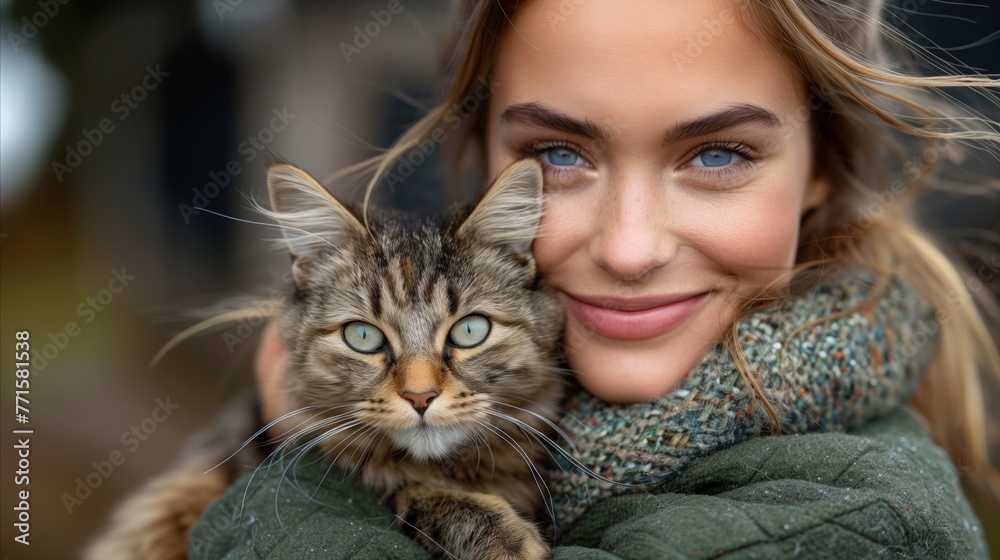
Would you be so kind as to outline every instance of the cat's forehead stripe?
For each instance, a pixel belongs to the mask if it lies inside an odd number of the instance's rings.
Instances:
[[[413,273],[411,260],[408,254],[403,253],[398,256],[398,266],[400,271],[401,271],[404,282],[408,285],[413,283]]]
[[[459,305],[459,297],[453,282],[447,280],[446,285],[446,294],[448,305],[448,311],[450,315],[454,315],[457,313]]]
[[[428,305],[432,304],[439,280],[437,276],[427,277],[425,281],[422,296],[422,300],[424,304]]]
[[[382,302],[382,290],[379,282],[376,281],[371,283],[369,296],[372,312],[375,317],[381,317],[383,313]]]
[[[401,273],[405,292],[411,295],[411,298],[416,295],[417,287],[410,257],[404,253],[399,258],[399,269]]]
[[[406,304],[407,300],[406,293],[407,293],[405,284],[400,270],[398,266],[392,266],[388,272],[387,277],[392,295],[396,304],[401,306]]]
[[[394,266],[386,275],[387,281],[390,285],[390,290],[394,303],[399,307],[404,307],[411,303],[413,299],[413,294],[410,286],[407,282],[404,273],[399,266]]]

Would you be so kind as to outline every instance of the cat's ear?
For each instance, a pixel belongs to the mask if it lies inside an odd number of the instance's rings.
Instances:
[[[543,178],[540,163],[533,159],[523,159],[512,164],[502,171],[491,184],[484,195],[458,230],[459,236],[472,236],[478,243],[494,246],[507,246],[521,252],[527,252],[532,241],[537,235],[543,207]]]
[[[275,163],[268,168],[267,179],[271,209],[268,214],[282,226],[283,235],[291,253],[297,276],[315,255],[326,248],[342,249],[353,241],[367,236],[367,230],[351,211],[342,204],[311,176],[295,166],[285,163]]]

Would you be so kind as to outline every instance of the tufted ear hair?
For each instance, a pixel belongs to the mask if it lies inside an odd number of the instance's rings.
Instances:
[[[271,209],[270,216],[282,225],[285,240],[294,258],[312,256],[320,251],[332,247],[343,247],[358,238],[367,236],[367,230],[354,214],[305,171],[286,163],[275,163],[268,170],[267,179]]]
[[[533,159],[521,159],[505,168],[493,181],[482,198],[459,228],[458,235],[473,238],[477,243],[490,246],[506,246],[525,253],[538,233],[543,206],[543,177],[540,163]]]
[[[305,171],[286,163],[275,163],[270,166],[267,173],[267,180],[271,209],[266,214],[283,226],[282,231],[293,260],[293,269],[298,283],[305,267],[320,250],[343,249],[354,241],[366,237],[369,233],[354,214]]]

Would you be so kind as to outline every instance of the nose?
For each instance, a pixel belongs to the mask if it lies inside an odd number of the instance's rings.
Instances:
[[[403,398],[410,401],[414,409],[422,416],[430,404],[430,403],[440,394],[433,390],[420,393],[408,392],[404,392],[402,395]]]
[[[590,252],[594,262],[620,280],[625,281],[638,280],[672,260],[676,253],[676,246],[668,227],[668,212],[661,199],[652,191],[659,186],[651,183],[643,185],[613,185],[597,226],[600,230],[591,245]]]

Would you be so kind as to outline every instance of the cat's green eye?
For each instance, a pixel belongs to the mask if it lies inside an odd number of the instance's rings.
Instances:
[[[374,353],[382,350],[385,345],[385,337],[381,330],[374,326],[368,323],[360,321],[355,321],[347,324],[343,327],[343,336],[344,340],[348,346],[357,351],[363,353]]]
[[[489,334],[491,329],[491,324],[488,318],[481,315],[469,315],[458,321],[451,329],[449,335],[449,343],[456,347],[467,348],[473,347],[483,342]]]

